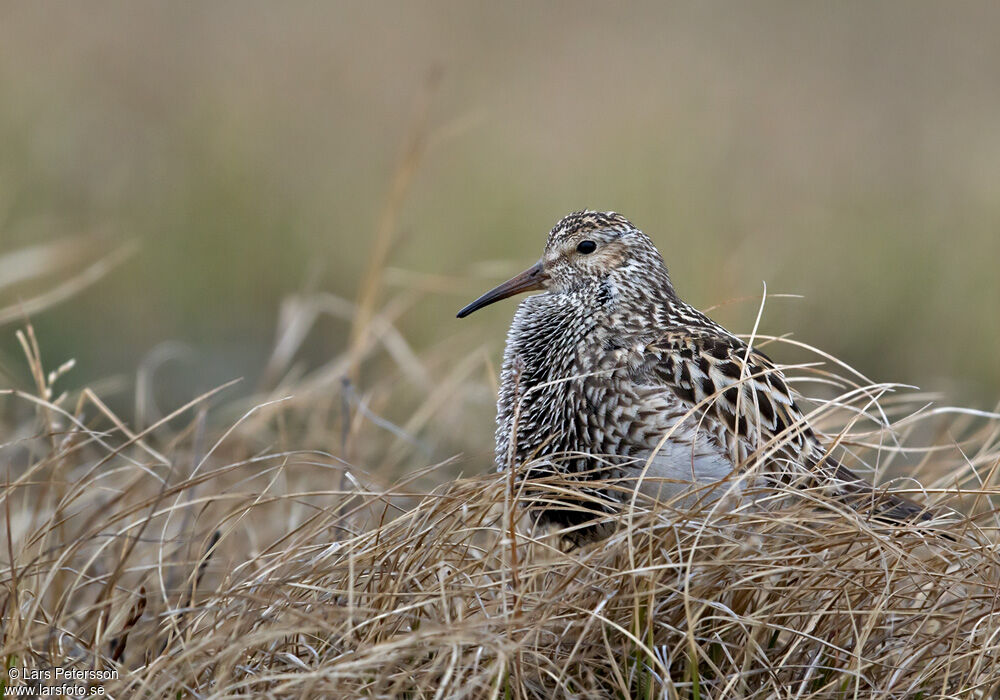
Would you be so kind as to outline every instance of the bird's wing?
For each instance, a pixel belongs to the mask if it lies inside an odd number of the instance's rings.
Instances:
[[[659,383],[671,390],[703,425],[721,428],[728,448],[739,450],[733,455],[741,462],[753,451],[779,447],[780,441],[784,457],[800,461],[811,451],[816,438],[796,404],[781,371],[761,352],[751,348],[738,338],[709,330],[685,329],[665,333],[646,348],[644,369]]]
[[[688,327],[666,332],[646,348],[643,370],[655,381],[671,390],[690,409],[692,419],[700,422],[700,427],[718,435],[737,464],[744,464],[752,457],[763,457],[769,473],[778,481],[793,481],[804,487],[832,487],[840,499],[883,520],[904,521],[929,518],[927,509],[907,499],[876,489],[830,455],[820,442],[796,403],[783,374],[767,356],[735,337],[712,328],[696,329]]]

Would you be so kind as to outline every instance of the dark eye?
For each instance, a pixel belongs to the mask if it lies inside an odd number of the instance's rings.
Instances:
[[[593,241],[589,240],[584,240],[578,244],[576,249],[578,253],[586,255],[591,253],[595,251],[598,245]]]

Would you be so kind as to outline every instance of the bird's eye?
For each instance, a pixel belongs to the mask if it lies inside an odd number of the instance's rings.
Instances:
[[[578,253],[586,255],[591,253],[595,251],[598,245],[593,241],[589,240],[584,240],[578,244],[576,249]]]

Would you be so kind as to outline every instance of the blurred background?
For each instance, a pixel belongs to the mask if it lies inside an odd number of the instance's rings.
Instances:
[[[583,207],[623,211],[659,244],[680,294],[738,332],[751,331],[762,291],[802,296],[768,300],[760,330],[810,343],[840,357],[876,381],[902,382],[940,393],[946,403],[992,409],[1000,392],[1000,72],[1000,5],[993,3],[805,3],[789,2],[677,4],[523,3],[4,3],[0,16],[0,371],[8,387],[32,383],[14,334],[28,311],[49,368],[75,357],[66,387],[94,386],[120,412],[132,411],[140,367],[150,367],[156,401],[164,411],[223,381],[242,376],[245,395],[265,383],[283,307],[294,294],[356,300],[380,230],[387,247],[378,303],[396,301],[402,356],[473,355],[483,360],[484,388],[467,409],[489,454],[493,399],[487,376],[499,359],[514,304],[498,304],[459,323],[453,313],[473,297],[537,259],[549,228],[564,214]],[[349,346],[351,326],[336,314],[318,319],[294,352],[299,372],[315,370]],[[359,392],[380,372],[376,363],[357,379]],[[431,382],[446,371],[426,361]]]

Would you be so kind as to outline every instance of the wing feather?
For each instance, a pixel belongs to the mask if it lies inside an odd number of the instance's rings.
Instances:
[[[832,457],[819,440],[799,408],[782,372],[764,353],[749,346],[740,339],[712,327],[697,329],[686,327],[666,332],[647,347],[648,360],[643,367],[654,379],[672,391],[707,428],[720,431],[736,465],[742,465],[757,457],[764,457],[765,473],[782,482],[792,481],[805,488],[832,485],[841,499],[856,509],[870,513],[879,520],[896,521],[928,520],[933,513],[913,501],[875,488]]]

